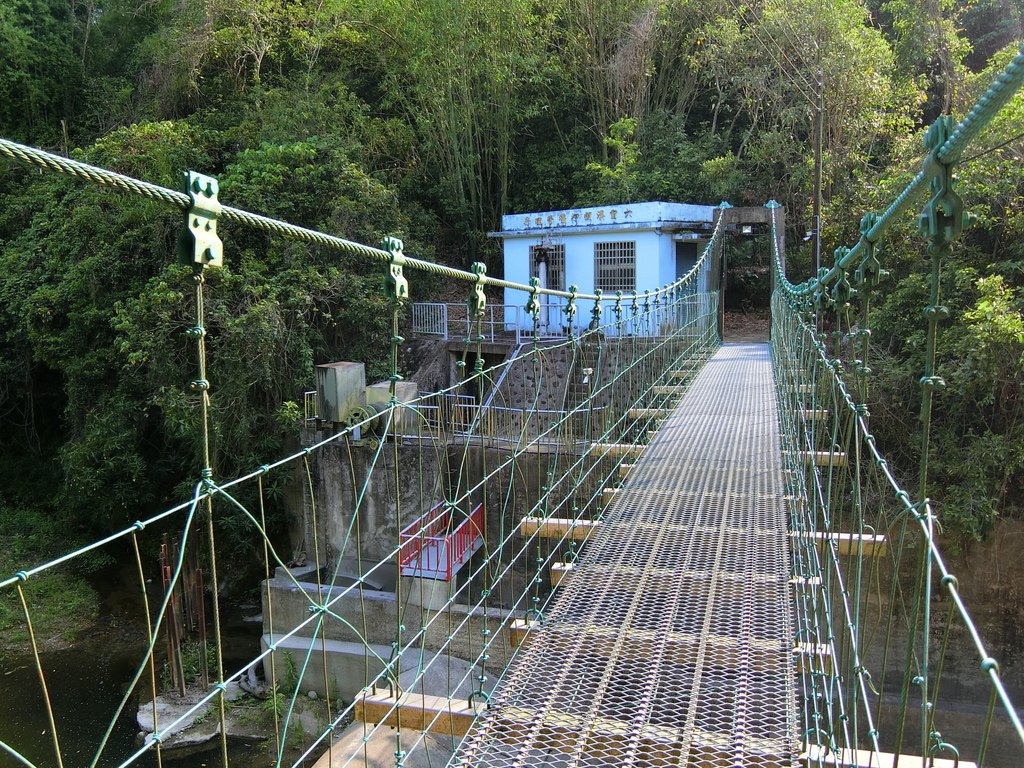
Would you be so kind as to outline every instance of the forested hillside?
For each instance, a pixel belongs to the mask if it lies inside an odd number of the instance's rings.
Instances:
[[[774,197],[786,207],[794,249],[809,228],[818,91],[823,104],[825,251],[854,241],[862,213],[888,202],[920,165],[922,131],[942,111],[960,115],[1005,63],[1021,36],[1023,0],[767,0],[746,5],[738,0],[319,0],[9,0],[0,4],[0,135],[176,188],[185,168],[218,175],[226,203],[368,243],[390,233],[405,238],[406,252],[462,266],[479,259],[500,270],[494,243],[485,238],[503,212],[650,199],[759,205]],[[162,505],[196,467],[193,352],[181,333],[191,325],[191,273],[174,262],[178,217],[149,203],[5,164],[0,172],[0,481],[1,533],[45,516],[82,532],[125,524]],[[981,218],[947,266],[944,293],[953,315],[942,327],[939,364],[948,384],[937,400],[935,473],[947,532],[981,537],[996,514],[1018,515],[1021,501],[1009,492],[1024,482],[1024,319],[1023,100],[1018,96],[960,171],[967,205]],[[391,329],[384,328],[379,269],[310,247],[224,227],[227,267],[211,277],[210,351],[217,473],[226,477],[277,454],[297,430],[299,394],[309,386],[314,361],[357,358],[382,373]],[[913,464],[927,297],[923,246],[908,222],[881,251],[889,277],[875,311],[874,424],[894,459]],[[809,276],[809,256],[790,254],[794,280]],[[418,277],[413,295],[427,296],[438,286]]]

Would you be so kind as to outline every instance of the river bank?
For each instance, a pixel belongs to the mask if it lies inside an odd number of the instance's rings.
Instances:
[[[95,620],[79,629],[79,636],[71,643],[58,636],[41,638],[40,657],[57,726],[64,765],[90,765],[110,725],[106,746],[96,768],[114,768],[141,746],[136,715],[140,705],[152,700],[147,675],[117,713],[146,649],[145,623],[140,610],[135,609],[130,589],[108,585]],[[53,736],[33,656],[23,646],[18,653],[13,652],[14,643],[9,643],[0,659],[0,741],[14,746],[36,765],[55,764]],[[224,604],[222,625],[225,668],[233,671],[259,652],[260,619],[257,605]],[[200,750],[173,760],[175,768],[201,768],[209,763],[209,750]],[[253,745],[232,745],[232,754],[246,756],[258,753]],[[0,768],[13,768],[21,763],[0,751]],[[153,753],[142,759],[140,766],[157,765]],[[272,719],[267,734],[273,735]],[[254,727],[247,735],[258,736]],[[219,739],[209,745],[218,749]]]

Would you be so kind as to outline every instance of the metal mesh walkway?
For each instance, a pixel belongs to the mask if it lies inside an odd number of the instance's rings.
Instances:
[[[796,677],[789,589],[789,548],[780,467],[776,405],[767,344],[725,345],[705,366],[644,453],[585,549],[572,576],[562,583],[544,623],[530,631],[528,641],[499,684],[488,710],[477,720],[451,764],[483,766],[791,766],[797,759]]]

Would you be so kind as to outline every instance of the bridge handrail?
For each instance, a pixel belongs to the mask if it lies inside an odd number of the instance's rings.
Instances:
[[[175,207],[184,213],[191,208],[191,200],[188,194],[69,158],[0,138],[0,155],[27,166],[71,176],[95,184],[131,193]],[[217,216],[223,220],[246,225],[256,229],[323,246],[348,254],[388,262],[392,260],[392,252],[240,209],[224,205]],[[615,298],[596,293],[581,293],[572,286],[568,292],[491,277],[486,274],[463,270],[413,257],[403,256],[403,266],[468,283],[517,290],[534,295],[545,295],[574,300],[600,301]],[[695,265],[684,275],[671,284],[652,290],[634,291],[630,294],[648,300],[670,295],[676,290],[693,282],[716,245],[723,216],[719,216],[712,234]],[[728,208],[729,204],[722,202],[718,209]]]
[[[458,509],[446,502],[439,502],[426,513],[402,530],[400,534],[400,542],[399,563],[400,567],[408,566],[419,557],[426,543],[446,544],[446,576],[450,580],[455,562],[461,559],[472,545],[475,539],[483,534],[484,517],[483,504],[477,504],[470,513],[454,525],[454,513],[460,513]]]
[[[19,571],[5,578],[0,575],[0,590],[22,583],[31,578],[123,539],[127,539],[151,526],[188,510],[195,505],[222,494],[250,481],[257,480],[298,461],[332,444],[337,444],[354,435],[356,430],[367,429],[376,417],[370,416],[322,438],[307,447],[263,464],[233,478],[214,483],[204,481],[197,484],[194,494],[186,500],[148,516],[101,538],[37,565]],[[419,411],[427,407],[432,399],[440,398],[455,403],[455,407],[469,410],[480,407],[469,402],[473,398],[458,394],[465,382],[458,382],[438,392],[421,394],[412,401],[387,405],[383,417],[388,418],[400,408],[412,409],[422,421]],[[599,334],[605,329],[613,329],[631,321],[624,319],[620,321],[610,320],[595,331]],[[575,339],[563,338],[548,348],[568,346],[579,342]],[[490,374],[509,365],[509,360],[490,368]],[[647,314],[655,314],[652,308]],[[538,440],[543,434],[533,437]]]
[[[870,430],[864,409],[858,405],[839,372],[826,355],[823,346],[816,349],[820,365],[827,370],[840,399],[841,404],[855,421],[870,456],[868,460],[878,467],[905,514],[919,525],[931,561],[938,571],[940,585],[949,595],[977,652],[980,669],[988,675],[994,690],[1012,723],[1020,740],[1024,745],[1024,727],[1001,678],[998,662],[987,650],[972,616],[960,596],[957,577],[948,569],[934,534],[935,516],[929,497],[914,502],[912,494],[904,488],[893,472],[888,461],[878,448],[876,439]],[[800,328],[812,338],[818,337],[813,327],[797,313],[796,317]]]
[[[325,446],[351,435],[359,425],[349,425],[340,432],[273,463],[263,465],[253,472],[220,484],[208,480],[197,485],[190,500],[81,548],[34,568],[19,572],[14,577],[0,582],[0,589],[28,581],[30,577],[98,549],[119,539],[134,535],[154,523],[186,509],[191,519],[202,500],[216,495],[243,509],[228,493],[229,489],[244,482],[262,477],[272,470],[298,460]],[[318,605],[318,611],[310,614],[287,632],[275,634],[276,642],[257,656],[247,667],[224,677],[222,683],[239,679],[248,667],[268,659],[279,643],[293,636],[325,615],[341,620],[332,610],[345,596],[353,593],[364,580],[386,564],[389,559],[398,555],[399,548],[395,547],[379,562],[363,572],[361,578],[354,583],[338,590],[328,589],[328,600],[321,602],[306,595],[312,605]],[[170,723],[161,725],[161,733],[167,733],[220,694],[222,687],[215,686]],[[453,504],[469,500],[474,493],[479,491],[484,481],[464,489],[458,498],[453,499]],[[384,673],[393,670],[404,652],[404,647],[394,658],[384,664]],[[121,764],[128,765],[152,745],[147,743]],[[516,461],[514,453],[491,472],[496,472]],[[544,503],[538,499],[526,514],[538,514]],[[0,749],[17,758],[19,754],[0,742]],[[304,593],[302,586],[289,574],[293,586]],[[285,565],[271,547],[271,551],[278,566]],[[351,709],[351,705],[335,721],[336,726]],[[536,533],[525,541],[524,548],[536,538]],[[401,407],[414,408],[416,404],[404,403]],[[558,424],[548,426],[549,431],[557,430]],[[563,420],[571,416],[571,412],[563,414]],[[582,456],[575,459],[577,463],[584,461]],[[508,539],[515,535],[512,531],[507,534]],[[652,351],[646,351],[642,356],[650,355]],[[543,433],[533,440],[542,439]],[[554,549],[547,558],[554,556]]]

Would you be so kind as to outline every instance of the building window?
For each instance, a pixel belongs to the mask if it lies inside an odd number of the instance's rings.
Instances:
[[[594,272],[595,280],[594,287],[606,293],[612,293],[616,291],[633,291],[636,286],[636,250],[634,240],[625,242],[615,242],[595,243],[594,250]]]
[[[547,271],[546,276],[546,288],[561,291],[565,290],[565,243],[542,246],[530,246],[529,250],[530,266],[530,278],[539,277],[537,258],[537,252],[542,249],[546,254]]]

